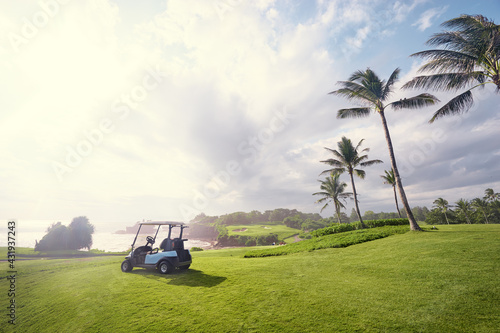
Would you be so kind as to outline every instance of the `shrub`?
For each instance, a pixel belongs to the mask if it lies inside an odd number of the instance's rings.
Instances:
[[[340,224],[332,224],[331,226],[313,231],[310,233],[313,237],[317,237],[332,234],[339,233],[361,229],[361,224],[358,222],[347,224],[346,223]],[[390,225],[390,226],[405,225],[409,225],[409,220],[406,218],[400,218],[396,219],[392,219],[370,220],[364,221],[365,225],[372,228]]]
[[[189,250],[191,251],[195,251],[193,252],[199,251],[203,251],[203,249],[199,247],[193,247]]]

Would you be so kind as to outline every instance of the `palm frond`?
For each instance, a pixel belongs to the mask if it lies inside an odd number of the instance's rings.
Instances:
[[[350,81],[354,81],[363,80],[365,77],[365,72],[361,70],[357,70],[352,74],[351,75],[348,80]]]
[[[389,170],[384,170],[385,174],[380,176],[383,180],[384,178],[384,184],[388,184],[394,186],[396,185],[396,181],[393,169]]]
[[[354,100],[360,103],[364,104],[368,104],[372,103],[377,100],[378,97],[369,90],[363,85],[356,82],[350,81],[339,81],[338,83],[343,87],[328,94],[339,95],[348,99],[349,100]]]
[[[484,72],[474,72],[472,73],[450,73],[436,74],[424,76],[418,76],[403,85],[402,89],[432,89],[448,91],[456,90],[461,89],[471,84],[475,81],[482,83],[484,80]]]
[[[354,170],[354,174],[356,174],[359,178],[364,179],[366,174],[367,173],[363,170],[359,169],[354,169],[353,172]]]
[[[474,32],[479,30],[488,29],[494,28],[495,25],[494,22],[481,15],[466,15],[464,14],[459,17],[448,20],[441,24],[443,27],[457,30],[462,31],[465,33],[469,33]]]
[[[371,165],[383,163],[383,161],[381,160],[375,159],[377,160],[372,160],[360,163],[360,166],[366,167],[367,166],[371,166]]]
[[[476,70],[476,60],[470,59],[440,58],[442,59],[438,59],[430,60],[425,64],[420,67],[418,71],[420,73],[434,73],[438,74],[449,73],[470,73]]]
[[[398,110],[407,108],[408,109],[416,109],[431,105],[433,105],[440,100],[433,95],[425,93],[409,98],[405,98],[395,102],[390,103],[393,109]]]
[[[337,118],[341,119],[350,118],[359,118],[369,116],[371,109],[366,107],[362,108],[357,108],[341,109],[337,111]]]
[[[451,100],[445,105],[435,112],[433,116],[429,121],[429,123],[433,123],[437,119],[448,115],[455,114],[459,114],[468,111],[473,104],[473,96],[471,91],[468,90],[462,93]]]
[[[354,194],[351,192],[344,192],[338,195],[340,196],[338,197],[345,198],[343,199],[348,198]]]
[[[434,71],[438,73],[442,73],[448,71],[452,68],[454,72],[469,71],[473,71],[475,67],[475,64],[478,59],[477,56],[453,50],[443,49],[437,49],[433,50],[428,50],[415,53],[411,55],[429,60],[428,63],[419,68],[418,72],[421,73],[427,71]],[[459,67],[451,67],[452,63],[456,63]]]
[[[345,171],[345,168],[335,168],[331,169],[325,170],[320,173],[320,176],[325,174],[329,174],[333,172],[339,172],[341,173]],[[325,161],[320,161],[323,162]]]
[[[383,89],[380,99],[383,101],[387,99],[392,91],[393,85],[398,81],[400,70],[399,68],[396,68],[391,75],[388,80]]]
[[[364,139],[361,139],[358,143],[354,149],[355,150],[357,151],[361,146],[364,141]],[[368,151],[369,149],[370,148],[366,148],[364,149]]]
[[[344,157],[344,155],[339,152],[339,151],[325,147],[323,148],[330,152],[336,157],[337,157],[338,160],[342,162],[342,161]]]

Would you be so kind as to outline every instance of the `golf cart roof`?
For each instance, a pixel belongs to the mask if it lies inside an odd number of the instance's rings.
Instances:
[[[145,222],[139,222],[140,225],[167,225],[178,226],[182,226],[186,224],[182,222],[168,221],[147,221]]]

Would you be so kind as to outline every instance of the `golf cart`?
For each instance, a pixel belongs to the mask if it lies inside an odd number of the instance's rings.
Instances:
[[[148,221],[146,222],[140,222],[138,230],[133,243],[131,251],[122,263],[121,268],[123,272],[130,272],[134,267],[151,268],[156,268],[160,273],[164,274],[171,273],[175,268],[184,269],[188,269],[192,261],[189,250],[184,250],[184,242],[188,239],[182,239],[183,230],[188,227],[184,223],[180,222],[154,221]],[[153,238],[151,235],[147,236],[145,245],[134,248],[138,236],[143,225],[146,226],[158,226]],[[167,238],[163,239],[159,247],[153,248],[159,231],[162,226],[168,226],[168,234]],[[176,227],[180,227],[180,233],[178,238],[172,238],[172,229]]]

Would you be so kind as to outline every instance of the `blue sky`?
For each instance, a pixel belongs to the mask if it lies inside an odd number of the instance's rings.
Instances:
[[[380,176],[390,165],[380,120],[376,114],[364,119],[337,120],[336,110],[350,106],[347,101],[327,94],[354,71],[369,67],[385,79],[397,67],[401,68],[401,84],[412,78],[421,63],[408,55],[426,49],[425,42],[432,34],[441,31],[440,23],[461,14],[481,14],[500,22],[500,4],[497,0],[467,1],[408,0],[404,1],[339,0],[297,1],[261,0],[173,1],[113,1],[109,0],[65,1],[50,0],[0,3],[0,85],[2,89],[0,121],[0,219],[70,221],[74,216],[86,215],[99,229],[114,230],[143,219],[189,220],[196,213],[219,215],[236,211],[267,210],[281,207],[319,213],[320,207],[311,194],[319,190],[319,173],[327,168],[319,161],[330,157],[323,147],[333,148],[343,135],[357,142],[363,138],[371,158],[384,160],[384,164],[367,168],[365,180],[356,180],[361,210],[394,211],[392,189],[382,183]],[[402,177],[410,204],[431,207],[436,197],[443,197],[452,203],[459,199],[482,196],[488,186],[500,192],[499,97],[492,88],[476,92],[476,103],[469,113],[427,124],[435,109],[389,112],[388,120]],[[394,91],[393,99],[411,96],[417,91]],[[435,92],[443,102],[452,95]],[[323,217],[334,214],[331,208],[322,212]],[[348,215],[353,205],[348,201]]]

